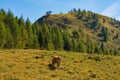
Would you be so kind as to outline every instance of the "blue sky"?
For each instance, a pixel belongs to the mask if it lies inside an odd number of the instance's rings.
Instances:
[[[1,0],[0,3],[0,10],[1,8],[3,9],[7,11],[8,11],[9,8],[14,14],[16,16],[20,17],[21,15],[26,19],[28,16],[29,18],[30,19],[32,23],[42,16],[47,12],[45,11],[52,11],[54,15],[55,14],[62,12],[62,13],[66,13],[70,10],[74,8],[78,8],[87,10],[95,12],[101,14],[111,17],[115,18],[120,20],[120,9],[119,4],[120,6],[120,0]]]

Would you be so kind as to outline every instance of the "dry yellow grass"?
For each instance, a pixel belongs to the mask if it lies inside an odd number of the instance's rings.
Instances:
[[[36,50],[26,50],[20,49],[22,50],[0,50],[0,80],[119,80],[120,78],[120,57],[118,56],[99,55],[92,54],[92,55],[77,53],[73,52],[57,51]],[[62,61],[61,65],[59,69],[51,70],[49,66],[50,63],[51,65],[51,56],[54,56],[52,55],[57,55],[62,57]]]

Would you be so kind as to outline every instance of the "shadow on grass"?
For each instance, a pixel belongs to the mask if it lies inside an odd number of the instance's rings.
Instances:
[[[55,70],[57,68],[52,65],[53,64],[48,64],[49,69],[51,70]]]

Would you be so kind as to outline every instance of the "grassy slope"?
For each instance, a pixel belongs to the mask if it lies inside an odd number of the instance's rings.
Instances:
[[[111,18],[98,14],[97,15],[98,20],[97,23],[101,25],[99,28],[96,27],[92,29],[88,27],[91,27],[89,26],[90,24],[94,19],[88,19],[88,21],[89,22],[83,21],[83,19],[78,19],[75,15],[75,13],[69,13],[65,14],[53,14],[46,18],[46,19],[42,17],[43,18],[39,18],[37,22],[41,25],[43,24],[42,21],[43,19],[45,24],[46,23],[49,26],[56,26],[63,27],[63,29],[66,28],[67,28],[67,29],[69,32],[70,33],[74,30],[78,30],[79,32],[79,28],[81,30],[81,34],[83,39],[87,39],[89,35],[90,40],[94,42],[94,43],[98,43],[103,42],[103,37],[97,36],[101,34],[102,34],[101,30],[103,26],[109,30],[107,30],[108,32],[108,41],[106,42],[104,42],[104,46],[107,48],[112,49],[116,48],[115,49],[120,51],[120,41],[119,43],[120,39],[120,35],[118,35],[118,38],[116,39],[114,39],[117,34],[119,34],[120,34],[120,27],[119,29],[120,25],[116,24],[119,22],[113,20],[113,18],[111,21]],[[115,25],[110,24],[110,22],[114,23]],[[103,18],[106,21],[104,22],[103,23]],[[111,48],[111,46],[114,46],[114,48]],[[116,27],[116,25],[119,26],[119,27]],[[86,15],[82,16],[85,17],[85,16]],[[89,13],[88,11],[87,13]]]
[[[0,50],[0,80],[119,80],[120,78],[120,56],[115,56],[91,55],[72,52],[66,52],[60,51],[62,52],[54,51],[36,50]],[[54,55],[61,55],[62,57],[62,61],[61,65],[59,69],[51,70],[50,70],[48,66],[51,62],[51,56],[53,56]]]

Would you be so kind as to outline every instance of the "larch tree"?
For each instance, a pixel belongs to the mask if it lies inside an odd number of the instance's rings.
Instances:
[[[28,42],[28,37],[26,29],[24,20],[22,16],[21,16],[18,22],[20,28],[22,40],[21,39],[22,45],[21,43],[21,48],[26,48],[27,40]]]
[[[30,20],[29,19],[28,17],[25,23],[26,28],[27,32],[28,38],[26,46],[28,48],[32,48],[33,42],[33,32]]]
[[[6,29],[4,24],[1,20],[0,22],[0,48],[4,48],[4,46],[6,43]]]

